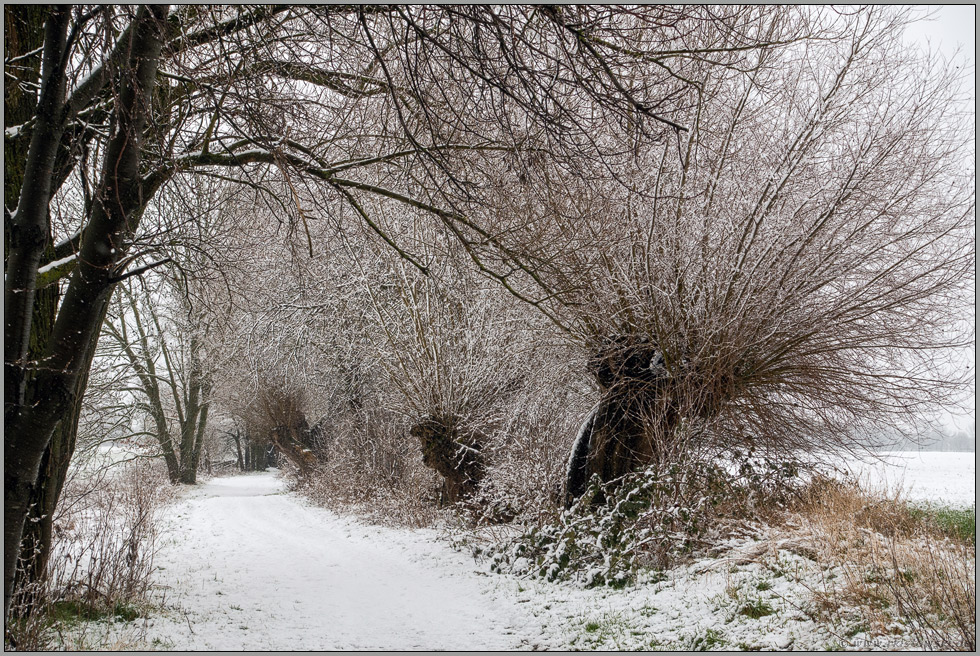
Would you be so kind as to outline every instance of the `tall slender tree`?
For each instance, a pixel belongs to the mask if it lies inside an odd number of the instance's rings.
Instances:
[[[153,296],[142,294],[127,281],[117,286],[117,302],[113,304],[103,329],[133,373],[133,378],[126,389],[140,396],[140,406],[149,418],[153,435],[166,465],[171,483],[195,484],[210,409],[210,372],[206,371],[202,349],[202,337],[197,330],[188,301],[179,289],[169,298],[163,298],[161,292],[169,286],[163,281]],[[183,316],[169,317],[164,314],[168,302],[176,306],[169,311]]]

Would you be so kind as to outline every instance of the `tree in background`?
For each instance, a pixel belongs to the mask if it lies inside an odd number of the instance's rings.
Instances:
[[[117,287],[117,301],[111,309],[103,328],[132,373],[133,378],[126,390],[141,398],[137,405],[144,410],[151,423],[149,431],[159,447],[172,483],[195,484],[206,432],[211,399],[211,372],[206,368],[202,346],[205,336],[199,334],[200,326],[194,324],[194,313],[182,289],[169,289],[165,279],[158,279],[157,291],[153,294],[135,289],[128,280]]]

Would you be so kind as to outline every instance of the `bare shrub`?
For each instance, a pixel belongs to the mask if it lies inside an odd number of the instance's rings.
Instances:
[[[144,461],[134,461],[123,466],[117,476],[107,479],[108,485],[88,490],[78,483],[66,490],[65,503],[55,519],[56,539],[52,560],[56,565],[52,568],[51,581],[60,598],[74,595],[90,602],[138,599],[144,597],[150,583],[156,536],[155,516],[164,501],[172,495],[172,489],[158,467]]]
[[[554,521],[538,526],[515,540],[491,547],[492,568],[556,580],[576,580],[588,586],[601,585],[621,587],[646,577],[653,570],[663,570],[709,548],[728,535],[733,524],[768,518],[779,508],[785,508],[799,483],[797,463],[760,461],[742,456],[733,468],[730,463],[694,460],[654,465],[606,484],[595,475],[581,496]]]
[[[487,472],[476,497],[476,505],[469,514],[469,519],[476,524],[512,519],[531,525],[538,525],[557,518],[568,455],[581,416],[587,414],[591,402],[587,388],[581,390],[573,374],[575,361],[570,363],[567,351],[556,348],[542,352],[531,366],[529,379],[515,397],[497,407],[496,412],[508,419],[489,435],[487,453]]]
[[[892,540],[889,547],[893,575],[885,579],[887,589],[898,605],[900,613],[910,622],[923,649],[939,651],[976,651],[976,571],[975,550],[965,545],[952,545],[947,542],[925,542],[920,549],[911,549]]]
[[[318,453],[318,465],[303,491],[316,501],[328,507],[354,507],[372,519],[410,526],[428,525],[436,516],[438,499],[434,492],[437,487],[437,474],[423,465],[418,443],[408,437],[409,426],[404,418],[382,408],[374,408],[352,413],[341,421],[327,422],[322,429],[331,436]]]
[[[33,601],[32,605],[21,604],[12,608],[5,644],[19,650],[44,650],[72,644],[101,649],[109,645],[94,645],[85,638],[85,621],[107,617],[131,620],[142,614],[140,608],[147,603],[152,578],[157,532],[156,519],[161,506],[173,496],[173,490],[164,471],[155,463],[137,460],[113,468],[93,486],[91,479],[76,476],[68,480],[54,522],[53,546],[45,579],[33,583],[30,591],[19,590],[16,599]]]

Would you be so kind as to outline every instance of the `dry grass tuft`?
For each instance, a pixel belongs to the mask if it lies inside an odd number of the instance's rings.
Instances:
[[[974,650],[976,617],[975,570],[975,547],[970,541],[952,538],[938,524],[914,510],[896,496],[888,497],[868,493],[853,483],[819,479],[813,483],[794,509],[796,524],[805,533],[816,560],[825,573],[823,589],[813,591],[817,613],[830,619],[862,626],[867,634],[876,635],[909,631],[924,649]]]

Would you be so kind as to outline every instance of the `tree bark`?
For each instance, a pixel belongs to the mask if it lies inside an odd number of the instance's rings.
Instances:
[[[95,354],[97,343],[90,343],[85,374],[79,379],[76,389],[76,402],[68,414],[56,427],[50,443],[43,456],[38,478],[33,488],[30,503],[30,514],[25,526],[17,575],[19,580],[16,586],[29,588],[31,583],[38,583],[44,578],[52,546],[53,519],[67,476],[68,469],[76,444],[82,397],[88,382],[90,366]]]
[[[465,500],[473,496],[485,474],[485,465],[482,452],[482,439],[475,433],[466,433],[460,429],[460,421],[456,416],[442,415],[426,417],[413,426],[410,433],[419,440],[425,465],[437,471],[444,479],[444,499],[447,504]]]
[[[180,482],[186,484],[196,484],[196,468],[195,451],[197,438],[198,420],[201,409],[200,400],[201,382],[197,364],[191,356],[191,367],[188,393],[181,422],[180,463]],[[191,337],[191,352],[195,350],[196,339]]]
[[[601,483],[608,483],[653,463],[662,456],[661,449],[675,434],[678,418],[669,400],[669,384],[662,357],[656,347],[646,342],[622,338],[612,341],[593,356],[592,363],[601,394],[600,401],[584,420],[572,448],[566,471],[565,490],[565,505],[569,506],[586,491],[590,481],[596,476]],[[603,501],[600,494],[595,501]]]
[[[70,11],[66,6],[52,9],[45,22],[40,95],[35,116],[35,123],[25,161],[18,200],[9,222],[7,256],[5,264],[5,341],[4,346],[5,426],[11,425],[8,420],[23,407],[29,358],[31,327],[34,314],[37,272],[48,240],[48,205],[58,145],[64,131],[63,116],[66,86],[65,71],[65,51]]]
[[[5,411],[4,614],[9,614],[18,557],[33,486],[37,485],[41,460],[59,421],[63,421],[79,398],[78,385],[88,371],[86,356],[89,346],[97,339],[119,264],[126,253],[147,201],[140,176],[140,150],[166,27],[167,6],[159,5],[141,9],[135,18],[133,41],[120,71],[120,91],[113,112],[109,142],[93,208],[82,239],[78,266],[72,275],[35,382],[38,401],[29,406],[24,403],[24,375],[38,266],[44,245],[43,237],[55,157],[64,129],[64,47],[70,9],[53,9],[46,25],[41,100],[25,167],[24,184],[12,223],[12,237],[5,288]]]
[[[4,198],[4,246],[5,268],[11,245],[12,213],[17,207],[21,192],[30,142],[30,132],[24,127],[34,115],[37,108],[36,98],[25,90],[25,86],[36,83],[39,78],[41,56],[29,54],[42,48],[44,42],[45,24],[51,6],[33,5],[4,5],[4,59],[17,59],[20,66],[4,73],[9,77],[4,86],[4,130],[17,131],[17,136],[4,136],[4,177],[5,181]]]
[[[199,464],[204,442],[210,403],[210,394],[211,388],[210,384],[205,383],[202,388],[202,395],[205,400],[200,411],[199,419],[196,432],[196,436],[194,450],[193,467],[196,472],[199,468]]]
[[[50,8],[36,5],[5,5],[5,58],[17,59],[20,64],[7,73],[14,78],[6,84],[4,126],[19,133],[17,137],[4,137],[5,219],[5,264],[11,248],[12,234],[12,209],[17,207],[22,190],[30,139],[30,131],[23,127],[33,117],[37,107],[35,98],[25,91],[25,87],[39,79],[41,56],[29,54],[42,49],[44,43],[45,25]],[[68,460],[73,449],[79,409],[75,407],[70,418],[60,424],[50,445],[42,456],[41,479],[32,489],[29,505],[31,512],[25,531],[20,557],[18,588],[26,590],[43,577],[51,544],[52,515],[61,491]],[[56,317],[58,289],[54,284],[35,291],[27,358],[27,362],[36,362],[47,348],[49,336]],[[24,370],[25,402],[31,404],[36,400],[32,385],[33,371]],[[47,229],[42,261],[52,261],[57,257]],[[25,606],[29,613],[31,602],[27,598]]]
[[[184,405],[184,411],[181,421],[181,442],[180,449],[181,469],[180,482],[187,484],[196,484],[196,478],[207,418],[207,414],[209,386],[206,381],[200,356],[200,342],[196,335],[191,335],[189,348],[188,361],[190,370],[188,374],[189,381],[187,395]]]

